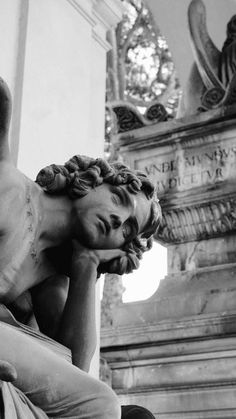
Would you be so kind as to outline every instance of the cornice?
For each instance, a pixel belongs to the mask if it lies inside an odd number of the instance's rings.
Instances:
[[[236,106],[233,105],[228,107],[223,107],[213,111],[208,111],[191,117],[171,120],[155,123],[135,129],[130,128],[130,130],[126,132],[118,134],[116,139],[122,152],[129,151],[133,151],[156,147],[171,146],[176,143],[181,143],[187,139],[188,145],[193,138],[195,142],[198,136],[205,138],[208,134],[217,133],[236,127]],[[199,144],[205,140],[199,139]]]
[[[121,2],[119,2],[116,0],[93,0],[93,12],[95,16],[96,14],[97,19],[105,26],[107,30],[111,28],[112,27],[114,27],[121,21],[123,12],[124,11],[124,7]]]
[[[110,50],[111,48],[110,44],[103,38],[105,37],[99,36],[101,35],[97,32],[96,28],[93,28],[92,35],[93,35],[93,39],[103,48],[106,52]]]
[[[93,28],[92,34],[95,41],[99,43],[102,48],[106,51],[108,51],[111,49],[111,45],[106,41],[106,34],[108,30],[117,25],[122,18],[122,12],[123,8],[121,3],[120,3],[115,0],[93,0],[92,16],[96,24]]]
[[[115,0],[75,0],[66,0],[74,9],[77,12],[89,23],[92,28],[92,35],[95,41],[99,43],[102,48],[107,51],[111,48],[110,44],[106,40],[106,33],[110,28],[115,27],[122,18],[122,13],[124,9],[123,4]]]
[[[156,342],[160,344],[169,342],[172,344],[182,341],[186,342],[205,337],[205,338],[218,337],[223,333],[225,335],[225,330],[228,330],[231,336],[236,333],[236,326],[235,321],[236,311],[230,311],[223,314],[205,314],[186,317],[182,319],[168,319],[150,323],[136,324],[127,325],[112,327],[102,328],[101,333],[101,351],[108,351],[117,350],[125,345],[126,349],[141,344],[146,344],[150,343],[151,347]],[[129,303],[133,305],[136,303]]]
[[[88,3],[83,1],[83,2],[79,0],[65,0],[84,18],[93,28],[96,24],[96,20],[93,18],[92,13],[92,9],[87,7],[86,9],[84,6],[85,4],[89,4]]]

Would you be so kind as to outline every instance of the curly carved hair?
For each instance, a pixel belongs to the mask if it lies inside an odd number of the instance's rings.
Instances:
[[[125,244],[123,248],[127,253],[127,256],[113,260],[105,264],[99,265],[99,273],[114,273],[121,274],[132,272],[133,269],[137,269],[143,253],[151,248],[152,244],[152,235],[156,232],[160,222],[161,216],[161,210],[156,195],[154,186],[143,172],[132,170],[122,163],[116,162],[110,164],[102,158],[96,159],[80,155],[76,155],[63,165],[57,165],[53,164],[42,169],[37,176],[36,181],[48,194],[67,194],[71,200],[81,198],[87,194],[93,188],[100,185],[104,182],[113,185],[126,185],[129,192],[135,194],[142,191],[146,196],[148,200],[152,200],[151,213],[147,228],[144,232],[136,237],[130,242]]]

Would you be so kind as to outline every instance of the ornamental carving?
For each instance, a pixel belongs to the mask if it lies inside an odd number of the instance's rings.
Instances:
[[[236,197],[214,201],[190,206],[186,207],[163,210],[163,217],[161,225],[157,234],[157,240],[169,243],[180,243],[195,240],[201,240],[223,235],[236,230]]]
[[[143,115],[139,112],[137,108],[132,104],[124,101],[118,101],[106,104],[109,110],[109,108],[116,114],[117,128],[117,133],[121,133],[132,130],[140,128],[160,122],[165,121],[170,118],[165,108],[162,104],[158,103],[154,103],[147,108],[145,114]]]
[[[145,113],[145,116],[147,120],[155,122],[155,123],[158,122],[166,121],[168,118],[168,114],[165,108],[162,104],[158,103],[155,103],[148,107]]]

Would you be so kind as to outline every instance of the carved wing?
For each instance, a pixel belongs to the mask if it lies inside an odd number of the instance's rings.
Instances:
[[[189,6],[188,12],[188,16],[189,26],[191,38],[191,42],[196,63],[203,82],[207,90],[209,89],[216,88],[219,90],[219,95],[224,96],[225,90],[223,86],[218,77],[219,59],[221,54],[213,42],[208,33],[206,25],[206,9],[204,3],[200,0],[192,0]]]
[[[225,97],[224,95],[223,103],[221,104],[226,105],[230,105],[235,104],[236,100],[236,72],[232,77],[227,87]]]
[[[9,159],[8,133],[11,113],[12,102],[10,92],[8,87],[4,80],[0,78],[0,160],[5,160]]]

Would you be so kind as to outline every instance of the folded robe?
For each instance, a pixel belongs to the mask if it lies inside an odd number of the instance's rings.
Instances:
[[[3,412],[4,413],[0,414],[1,419],[46,419],[49,417],[38,407],[34,406],[26,396],[18,389],[14,385],[10,383],[5,382],[1,382],[1,394],[3,401]]]
[[[0,396],[2,399],[2,411],[0,407],[0,419],[45,419],[49,417],[38,407],[31,402],[26,395],[11,383],[0,381]],[[17,321],[9,310],[4,305],[0,304],[0,321],[13,327],[44,345],[58,355],[70,362],[71,362],[71,353],[69,349],[49,338],[38,331],[31,328]]]

